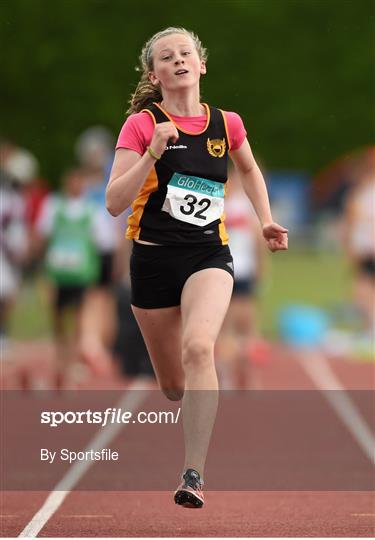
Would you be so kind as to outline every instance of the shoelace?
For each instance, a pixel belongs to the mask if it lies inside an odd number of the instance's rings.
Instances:
[[[190,487],[201,491],[202,489],[202,483],[198,478],[194,478],[194,476],[185,474],[183,477],[184,480],[186,484]]]

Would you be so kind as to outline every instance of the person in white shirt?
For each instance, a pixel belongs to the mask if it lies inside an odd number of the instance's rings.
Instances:
[[[357,180],[347,197],[344,215],[344,248],[349,258],[352,268],[354,281],[353,285],[353,299],[363,318],[365,327],[373,341],[375,333],[375,312],[374,308],[375,298],[375,149],[371,148],[368,152],[361,167]]]
[[[23,200],[13,183],[12,179],[3,171],[1,172],[0,195],[1,204],[0,209],[0,314],[0,338],[2,346],[5,344],[7,337],[7,327],[12,309],[21,283],[22,275],[22,266],[26,259],[28,250],[27,233]]]

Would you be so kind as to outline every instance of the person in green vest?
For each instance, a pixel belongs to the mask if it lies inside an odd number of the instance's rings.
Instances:
[[[100,216],[95,206],[84,197],[86,175],[82,169],[70,169],[63,177],[61,193],[51,195],[45,202],[36,226],[35,250],[38,254],[44,249],[45,270],[52,289],[52,312],[54,336],[57,346],[56,385],[61,386],[69,385],[69,378],[77,362],[78,354],[77,346],[79,342],[81,309],[87,289],[98,279],[99,261],[96,239],[99,235],[101,225]],[[74,327],[73,339],[68,327]],[[69,310],[70,314],[69,322],[66,316]]]

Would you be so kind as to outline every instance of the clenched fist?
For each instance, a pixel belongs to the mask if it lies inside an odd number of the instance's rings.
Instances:
[[[169,139],[174,143],[178,140],[179,135],[176,126],[171,122],[164,122],[156,125],[154,131],[152,139],[150,145],[150,147],[154,153],[160,156],[164,153],[166,147]]]

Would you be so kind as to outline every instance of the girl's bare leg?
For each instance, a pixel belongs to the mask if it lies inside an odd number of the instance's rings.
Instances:
[[[191,468],[197,470],[202,477],[209,443],[216,415],[218,399],[218,383],[214,360],[214,345],[223,322],[229,304],[233,286],[233,280],[230,274],[223,269],[211,268],[194,273],[186,282],[183,291],[181,301],[182,327],[182,364],[185,375],[185,392],[182,406],[185,440],[185,462],[184,469]]]
[[[132,306],[132,309],[141,331],[154,368],[155,372],[160,388],[169,399],[174,400],[178,400],[182,398],[184,390],[185,379],[181,361],[181,314],[179,306],[159,309],[144,309]]]
[[[216,414],[218,397],[218,385],[214,361],[214,346],[229,304],[233,283],[232,277],[226,271],[219,269],[206,269],[192,275],[187,281],[184,287],[180,306],[158,309],[144,309],[132,306],[133,311],[143,335],[160,387],[168,398],[174,400],[181,399],[183,395],[183,415],[185,439],[185,468],[193,468],[202,475],[210,438]]]

